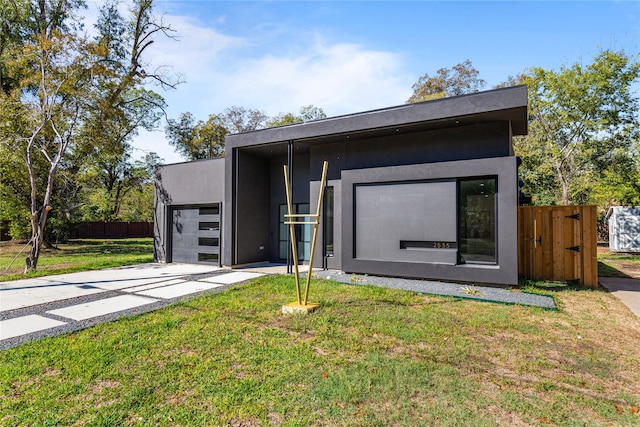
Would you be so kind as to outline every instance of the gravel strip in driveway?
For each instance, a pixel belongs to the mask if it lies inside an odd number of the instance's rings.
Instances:
[[[434,281],[406,279],[399,278],[348,274],[337,271],[326,270],[313,272],[319,277],[338,281],[342,283],[358,285],[367,284],[389,288],[405,290],[434,295],[449,296],[475,300],[508,304],[514,304],[539,307],[547,309],[557,309],[554,299],[549,296],[514,291],[503,288],[484,286],[467,285]]]

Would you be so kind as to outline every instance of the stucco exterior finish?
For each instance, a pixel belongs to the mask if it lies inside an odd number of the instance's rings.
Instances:
[[[424,241],[453,244],[457,241],[457,227],[456,216],[450,213],[456,212],[456,180],[431,180],[417,182],[367,183],[354,186],[354,246],[355,258],[360,260],[440,263],[454,265],[458,262],[455,248],[439,248],[411,249],[403,248],[401,242]]]
[[[204,205],[215,203],[223,203],[225,199],[224,186],[224,158],[216,158],[161,166],[156,173],[154,209],[155,210],[154,257],[157,262],[167,262],[171,255],[167,252],[169,243],[171,230],[171,207]]]
[[[324,254],[322,223],[315,255],[319,265],[351,272],[488,283],[512,284],[517,282],[517,160],[513,155],[512,136],[527,134],[527,94],[526,87],[521,86],[402,106],[227,136],[225,159],[165,166],[160,170],[156,199],[156,257],[166,261],[166,215],[171,206],[222,202],[221,221],[222,263],[229,266],[268,261],[281,262],[280,207],[286,203],[282,165],[292,162],[293,203],[307,205],[313,213],[316,209],[323,160],[329,161],[328,182],[334,193],[333,256]],[[459,241],[458,196],[461,178],[495,178],[498,187],[495,197],[495,259],[493,264],[464,263],[454,246]],[[404,236],[412,236],[417,240],[449,244],[424,253]],[[397,217],[393,212],[394,205],[403,210]]]
[[[347,272],[363,273],[450,280],[469,282],[512,284],[517,283],[517,159],[513,157],[501,157],[499,158],[461,161],[344,171],[342,175],[342,244],[343,248],[342,269]],[[354,189],[358,185],[376,183],[397,183],[421,180],[435,180],[485,176],[498,176],[497,217],[497,265],[477,264],[457,264],[391,261],[358,258],[355,248],[354,211]],[[387,230],[387,233],[398,235],[405,230]],[[397,224],[398,229],[406,226],[403,224]],[[416,233],[423,233],[417,227]],[[387,226],[394,227],[389,222]],[[451,215],[456,215],[455,210]]]

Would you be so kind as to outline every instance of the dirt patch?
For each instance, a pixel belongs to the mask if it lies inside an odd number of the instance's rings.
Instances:
[[[640,264],[629,263],[623,262],[618,263],[614,264],[614,266],[624,273],[633,278],[639,278],[640,280]]]
[[[608,246],[598,246],[597,252],[599,261],[603,262],[613,267],[625,275],[632,278],[640,278],[640,254],[632,253],[615,253],[610,251]]]
[[[100,394],[103,390],[116,388],[121,386],[121,383],[117,381],[104,380],[100,380],[90,385],[90,390],[92,395]]]

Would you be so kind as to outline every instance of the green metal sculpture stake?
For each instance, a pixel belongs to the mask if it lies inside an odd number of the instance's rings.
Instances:
[[[288,210],[288,214],[284,215],[286,219],[285,224],[289,224],[289,229],[294,268],[297,296],[297,301],[284,305],[282,309],[283,313],[300,312],[310,312],[319,307],[319,303],[309,303],[308,299],[314,259],[317,238],[321,215],[328,167],[328,162],[324,161],[316,214],[293,214],[292,194],[289,173],[287,165],[284,165],[284,175]],[[300,282],[299,272],[297,244],[295,234],[295,225],[314,225],[310,257],[306,284],[303,298]]]

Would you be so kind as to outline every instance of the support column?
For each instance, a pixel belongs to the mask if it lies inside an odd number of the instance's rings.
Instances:
[[[287,149],[287,167],[289,172],[291,188],[293,192],[294,180],[293,164],[294,162],[294,141],[289,139]],[[292,274],[292,264],[291,249],[290,232],[287,235],[287,274]]]

